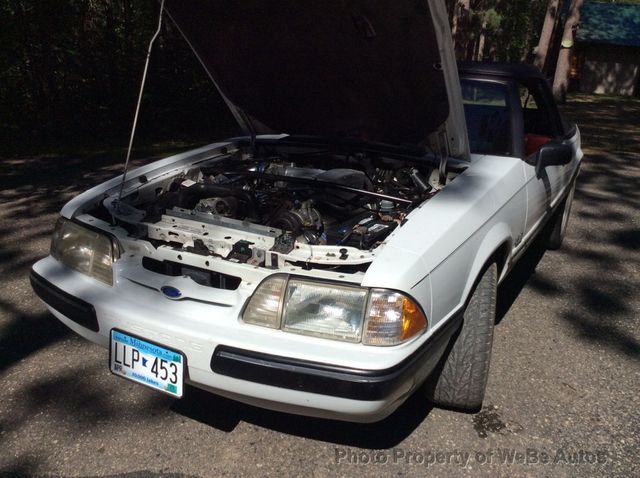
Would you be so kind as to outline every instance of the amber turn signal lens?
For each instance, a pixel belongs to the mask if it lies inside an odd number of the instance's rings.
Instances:
[[[401,342],[407,340],[428,327],[426,318],[418,306],[411,300],[405,297],[403,300],[402,333],[400,339]]]
[[[396,345],[406,341],[427,329],[427,319],[420,308],[413,300],[401,293],[380,289],[375,289],[371,292],[363,339],[363,343],[367,345],[386,346]]]

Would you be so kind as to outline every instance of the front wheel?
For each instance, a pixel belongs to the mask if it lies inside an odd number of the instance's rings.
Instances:
[[[497,265],[493,263],[485,269],[477,284],[465,309],[463,317],[463,323],[459,333],[450,346],[443,362],[427,384],[425,389],[429,400],[438,406],[467,411],[475,411],[480,409],[484,398],[488,375],[492,345],[495,319],[497,288]]]

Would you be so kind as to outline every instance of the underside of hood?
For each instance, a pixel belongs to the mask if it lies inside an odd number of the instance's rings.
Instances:
[[[300,0],[261,1],[257,0],[224,1],[220,0],[167,0],[165,8],[194,51],[246,132],[323,136],[329,138],[352,138],[367,141],[403,145],[434,145],[433,132],[447,130],[448,152],[455,156],[466,156],[466,132],[449,30],[442,0],[350,0],[321,2]]]

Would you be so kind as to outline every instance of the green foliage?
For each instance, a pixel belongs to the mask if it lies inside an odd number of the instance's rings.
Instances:
[[[69,0],[65,2],[50,0],[0,0],[0,142],[5,147],[26,148],[26,143],[45,144],[118,141],[123,144],[130,128],[148,42],[157,23],[158,3],[154,1]],[[151,67],[140,124],[140,133],[149,139],[204,136],[219,128],[212,117],[223,118],[222,129],[229,130],[228,113],[211,84],[185,43],[169,22],[165,22],[165,27],[153,53]]]
[[[65,0],[0,0],[0,147],[24,150],[27,143],[40,144],[118,143],[124,145],[129,131],[148,43],[157,21],[158,2],[154,0]],[[205,138],[234,132],[235,125],[222,101],[184,41],[168,21],[153,53],[150,73],[142,110],[139,133],[148,140],[165,139]],[[487,59],[505,61],[526,61],[537,42],[548,0],[446,0],[452,23],[457,23],[456,50],[461,59]]]
[[[482,12],[484,22],[488,31],[493,32],[497,32],[503,20],[503,16],[498,13],[494,8],[490,8]]]
[[[458,58],[467,60],[478,59],[501,61],[523,61],[527,60],[537,42],[548,0],[447,0],[447,5],[452,24],[457,24],[456,43]]]
[[[455,41],[465,46],[457,49],[460,59],[478,59],[514,62],[530,60],[533,49],[537,45],[548,2],[547,0],[447,0],[447,4],[452,22],[457,15],[460,27]],[[593,3],[640,4],[640,0],[597,0]],[[485,37],[484,43],[476,40],[481,36]],[[561,0],[560,4],[569,2],[569,0]],[[467,5],[469,9],[468,13],[464,13]]]

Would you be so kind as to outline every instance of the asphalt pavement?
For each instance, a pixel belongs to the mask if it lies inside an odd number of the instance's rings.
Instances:
[[[499,290],[499,306],[490,376],[483,410],[473,415],[433,408],[416,394],[391,417],[377,424],[361,425],[300,417],[258,409],[192,389],[184,400],[176,400],[111,375],[107,367],[107,351],[74,335],[52,317],[32,293],[27,277],[31,264],[48,253],[50,234],[60,207],[75,194],[118,173],[122,159],[106,154],[85,158],[35,157],[0,161],[0,476],[128,477],[291,476],[470,476],[640,476],[640,138],[640,103],[585,99],[570,104],[565,111],[582,125],[586,158],[579,180],[567,237],[562,250],[546,252],[537,247],[530,250]]]

